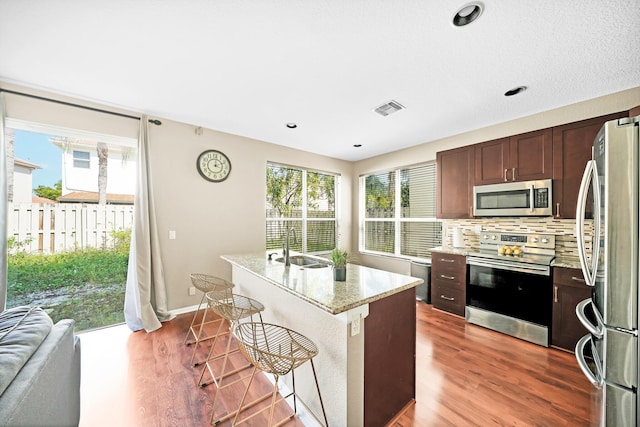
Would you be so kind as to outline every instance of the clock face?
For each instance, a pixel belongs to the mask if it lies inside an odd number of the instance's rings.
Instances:
[[[201,176],[207,180],[213,182],[220,182],[225,180],[229,176],[231,169],[231,163],[227,156],[221,152],[216,150],[207,150],[199,155],[197,161],[197,169]]]

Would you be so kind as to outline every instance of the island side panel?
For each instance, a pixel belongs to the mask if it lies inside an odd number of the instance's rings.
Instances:
[[[349,343],[347,318],[346,314],[332,315],[297,297],[280,289],[256,275],[233,264],[232,279],[235,285],[234,293],[242,294],[260,301],[265,307],[263,315],[264,322],[277,324],[294,330],[310,338],[319,347],[319,353],[314,359],[319,384],[329,424],[334,426],[363,425],[362,411],[358,414],[349,414],[354,410],[347,405],[354,397],[348,395],[348,391],[356,391],[363,388],[363,381],[360,377],[360,387],[354,386],[348,388],[349,370],[349,353],[356,350]],[[321,418],[321,412],[310,364],[306,363],[295,371],[296,390],[317,415]],[[287,386],[291,387],[290,375],[283,380]],[[360,391],[360,402],[363,398],[363,391]],[[359,351],[364,352],[362,343]],[[333,286],[332,282],[327,286]]]
[[[384,426],[410,402],[415,399],[416,347],[416,295],[415,288],[410,289],[369,304],[369,315],[365,321],[365,386],[364,399],[365,411],[364,418],[365,426]]]

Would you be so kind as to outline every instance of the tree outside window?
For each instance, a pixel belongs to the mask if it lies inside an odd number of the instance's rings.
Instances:
[[[294,243],[292,238],[290,244],[292,249],[309,253],[328,252],[336,246],[336,230],[337,226],[335,197],[337,180],[336,175],[276,164],[268,164],[266,174],[267,190],[266,231],[266,245],[268,250],[280,250],[285,242],[287,229],[294,227],[298,237],[298,242]]]

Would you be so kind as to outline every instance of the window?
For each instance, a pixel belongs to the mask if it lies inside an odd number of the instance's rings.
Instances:
[[[364,176],[360,178],[361,188],[360,192],[363,196],[361,214],[360,250],[364,252],[387,254],[405,257],[429,257],[431,248],[442,245],[442,229],[441,222],[435,218],[436,210],[436,163],[432,162],[423,165]]]
[[[74,168],[81,168],[90,169],[90,153],[83,151],[73,150],[73,164]]]
[[[287,230],[292,227],[296,230],[297,244],[291,238],[290,247],[294,250],[311,253],[328,252],[336,246],[337,223],[335,198],[337,183],[337,176],[332,174],[273,164],[267,164],[267,172],[266,246],[268,250],[280,250],[285,240]]]

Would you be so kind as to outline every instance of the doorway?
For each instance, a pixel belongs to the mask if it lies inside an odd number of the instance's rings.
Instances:
[[[23,305],[41,306],[55,322],[64,318],[73,318],[76,323],[76,332],[90,330],[124,322],[123,308],[133,213],[137,155],[137,141],[132,139],[75,132],[71,134],[62,129],[32,125],[21,128],[11,127],[6,128],[8,188],[8,259],[7,308]]]

